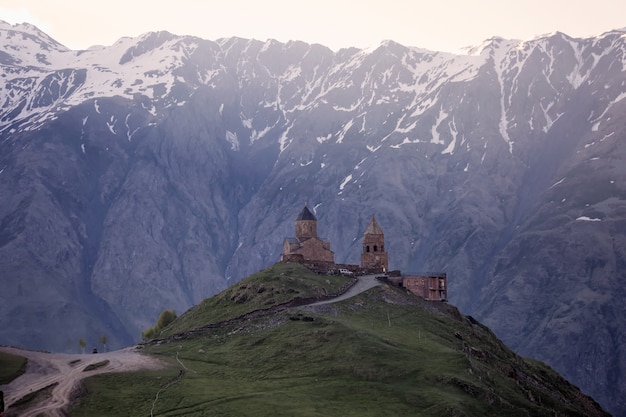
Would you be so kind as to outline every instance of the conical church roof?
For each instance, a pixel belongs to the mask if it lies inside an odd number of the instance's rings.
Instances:
[[[316,221],[317,219],[313,214],[308,208],[306,204],[296,219],[296,221],[308,220],[312,220]]]
[[[382,230],[373,215],[372,219],[369,224],[365,231],[364,235],[382,235],[384,234]]]

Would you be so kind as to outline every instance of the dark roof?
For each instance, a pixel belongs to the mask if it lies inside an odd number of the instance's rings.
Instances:
[[[382,229],[380,227],[376,221],[376,219],[372,215],[372,219],[369,224],[365,231],[364,235],[383,235]]]
[[[313,215],[306,205],[304,207],[296,219],[296,221],[307,220],[312,220],[316,221],[317,220],[315,216]]]

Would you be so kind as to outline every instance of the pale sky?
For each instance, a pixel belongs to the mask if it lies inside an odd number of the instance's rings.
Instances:
[[[441,51],[457,51],[464,47],[477,45],[486,39],[495,36],[513,39],[529,40],[539,35],[560,31],[574,37],[586,37],[626,27],[626,0],[352,0],[321,0],[309,1],[287,0],[106,0],[102,1],[78,0],[0,0],[0,19],[12,23],[28,22],[34,24],[59,42],[72,49],[85,49],[93,45],[112,45],[119,37],[136,36],[150,31],[165,30],[178,35],[192,35],[211,40],[234,36],[260,40],[275,39],[281,42],[300,40],[310,43],[320,43],[334,50],[352,46],[363,48],[374,46],[387,39],[406,45]]]

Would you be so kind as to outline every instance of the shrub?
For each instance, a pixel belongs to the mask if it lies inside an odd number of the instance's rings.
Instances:
[[[142,332],[142,339],[147,340],[152,339],[158,336],[162,330],[175,320],[177,316],[174,310],[163,310],[160,315],[154,327],[151,327]]]

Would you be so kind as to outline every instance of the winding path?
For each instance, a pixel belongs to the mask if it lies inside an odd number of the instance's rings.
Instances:
[[[381,274],[376,275],[367,275],[361,276],[357,278],[357,282],[351,287],[343,294],[337,297],[327,300],[316,302],[308,305],[313,306],[334,303],[348,299],[381,284],[381,282],[375,278]]]
[[[131,371],[141,369],[157,369],[165,366],[157,359],[147,355],[140,354],[135,347],[131,347],[117,351],[95,354],[58,354],[25,350],[17,348],[0,346],[0,351],[25,357],[28,361],[26,372],[7,385],[0,386],[4,392],[7,409],[13,404],[28,394],[45,388],[53,384],[58,384],[53,388],[51,397],[31,408],[22,412],[21,417],[35,417],[42,414],[54,417],[62,417],[66,416],[65,410],[70,402],[72,392],[82,379],[101,373]],[[380,284],[375,275],[366,275],[358,278],[356,283],[342,295],[331,299],[317,302],[307,305],[312,306],[334,303],[353,297]],[[106,360],[110,363],[90,371],[84,372],[87,366]]]

